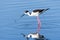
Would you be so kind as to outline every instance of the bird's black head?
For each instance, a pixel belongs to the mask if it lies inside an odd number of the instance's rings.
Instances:
[[[26,10],[25,13],[26,13],[30,11]]]

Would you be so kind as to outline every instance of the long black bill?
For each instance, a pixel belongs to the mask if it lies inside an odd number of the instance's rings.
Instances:
[[[26,14],[22,14],[21,17],[22,17]]]

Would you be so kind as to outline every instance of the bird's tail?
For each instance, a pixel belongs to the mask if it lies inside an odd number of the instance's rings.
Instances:
[[[44,10],[40,13],[42,13],[50,9],[51,8],[46,8],[48,9],[42,9]]]
[[[48,8],[43,11],[46,11],[50,9],[51,8]]]

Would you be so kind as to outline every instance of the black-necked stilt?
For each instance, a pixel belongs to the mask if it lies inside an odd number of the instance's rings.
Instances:
[[[30,39],[28,38],[32,38],[36,40],[42,39],[46,39],[45,38],[44,36],[39,34],[40,33],[31,33],[27,35],[23,34],[22,35],[28,40]]]
[[[49,9],[50,8],[45,9],[36,9],[31,12],[31,14],[27,9],[21,17],[25,16],[23,15],[34,16],[38,16]]]
[[[40,29],[40,25],[41,27],[40,23],[41,24],[40,21],[39,17],[38,16],[44,12],[50,9],[49,8],[45,9],[36,9],[31,12],[31,14],[27,9],[21,17],[25,16],[23,15],[33,16],[37,16],[38,26],[38,33]]]

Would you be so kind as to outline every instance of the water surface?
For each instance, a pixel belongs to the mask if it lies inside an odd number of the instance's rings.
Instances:
[[[30,10],[28,11],[32,12],[32,10],[42,8],[50,8],[50,10],[49,10],[43,14],[39,16],[41,21],[41,25],[42,25],[40,30],[40,34],[42,34],[47,38],[51,40],[60,40],[60,0],[0,0],[0,40],[25,40],[25,38],[19,33],[23,33],[27,34],[31,32],[35,32],[37,29],[37,22],[36,17],[33,17],[25,16],[22,18],[19,17],[24,13],[25,10]],[[16,19],[17,22],[15,22]]]

